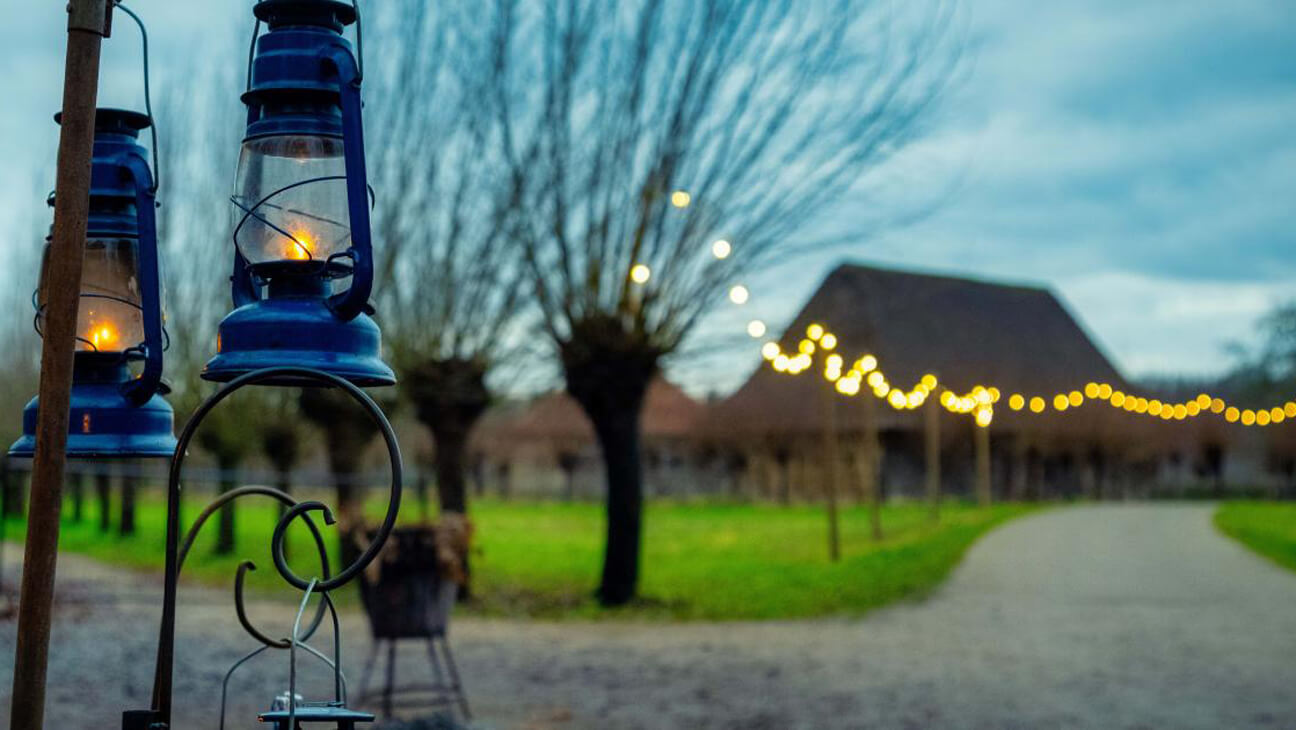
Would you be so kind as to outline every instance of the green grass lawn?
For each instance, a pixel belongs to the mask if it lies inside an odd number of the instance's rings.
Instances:
[[[885,540],[877,544],[869,538],[867,511],[859,506],[842,510],[842,560],[832,564],[827,558],[825,513],[823,507],[656,502],[646,507],[640,602],[612,612],[598,608],[591,596],[599,573],[603,530],[602,507],[597,504],[479,500],[470,508],[476,531],[472,566],[476,599],[468,610],[481,614],[548,618],[725,619],[760,619],[857,614],[898,600],[923,596],[941,582],[977,538],[1003,521],[1030,511],[1031,507],[1009,504],[983,509],[955,503],[946,504],[939,526],[929,523],[924,505],[900,504],[884,508]],[[236,565],[245,558],[255,561],[259,569],[249,582],[253,590],[293,595],[277,581],[267,543],[277,514],[276,507],[253,497],[238,505],[238,556],[214,556],[215,519],[209,522],[184,570],[185,577],[216,585],[231,585]],[[64,520],[60,548],[131,568],[160,570],[162,559],[163,504],[156,499],[144,499],[138,508],[138,534],[127,539],[98,532],[95,508],[87,502],[87,515],[80,525]],[[296,525],[290,544],[295,569],[304,576],[315,573],[306,530]],[[6,537],[20,540],[22,524],[10,521]],[[415,521],[418,509],[412,504],[402,511],[402,522]],[[194,501],[184,513],[191,520],[202,504]],[[372,515],[382,515],[382,502],[367,505]],[[331,549],[335,534],[325,527]]]
[[[1252,550],[1289,569],[1296,570],[1296,504],[1284,502],[1239,501],[1223,503],[1215,512],[1214,523],[1221,532],[1237,540]]]

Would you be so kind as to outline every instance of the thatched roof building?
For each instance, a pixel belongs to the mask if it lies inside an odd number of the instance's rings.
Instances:
[[[1012,285],[851,264],[840,266],[830,273],[779,341],[785,351],[794,351],[810,323],[822,323],[838,336],[840,354],[849,362],[867,353],[876,356],[890,383],[907,388],[930,372],[947,388],[963,393],[978,385],[999,387],[1005,399],[996,410],[996,427],[1013,428],[1029,417],[1033,426],[1090,428],[1116,414],[1099,411],[1104,406],[1089,405],[1089,413],[1073,411],[1061,418],[1049,415],[1013,417],[1006,404],[1008,393],[1045,397],[1082,388],[1089,382],[1107,382],[1119,389],[1129,389],[1123,377],[1051,290],[1030,286]],[[796,376],[781,375],[763,364],[735,394],[714,408],[707,424],[719,433],[814,433],[823,430],[826,383],[816,370]],[[895,411],[881,402],[872,404],[881,429],[919,423],[921,415],[911,411]],[[858,428],[872,397],[867,391],[838,408],[841,428]]]

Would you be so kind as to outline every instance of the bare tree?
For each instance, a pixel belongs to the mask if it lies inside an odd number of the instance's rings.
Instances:
[[[607,541],[599,596],[604,605],[624,604],[635,595],[638,574],[642,500],[639,420],[647,386],[667,357],[679,351],[700,320],[743,275],[784,258],[806,242],[803,231],[826,207],[865,192],[865,175],[915,139],[953,72],[959,55],[949,45],[949,7],[916,7],[856,0],[818,1],[676,0],[606,3],[599,0],[496,1],[490,16],[493,78],[490,93],[515,204],[507,233],[523,254],[545,331],[557,350],[569,393],[581,404],[597,432],[607,471]]]
[[[373,47],[383,48],[381,56],[370,55],[366,68],[366,127],[370,141],[371,177],[378,198],[373,219],[381,260],[377,290],[385,341],[400,379],[402,396],[413,405],[416,418],[431,431],[435,442],[433,462],[441,511],[464,513],[467,509],[467,451],[470,432],[491,401],[487,375],[510,350],[509,328],[517,321],[518,297],[524,273],[502,219],[516,202],[486,94],[491,74],[489,37],[480,31],[479,9],[472,4],[395,0],[379,8],[367,27]]]
[[[215,352],[217,324],[230,307],[228,273],[232,265],[232,214],[228,199],[244,121],[238,101],[240,79],[232,68],[203,66],[195,62],[160,80],[156,111],[159,137],[159,244],[163,268],[168,342],[166,376],[174,391],[169,397],[181,425],[214,388],[199,377],[204,364]],[[197,444],[212,457],[220,471],[219,488],[237,487],[237,471],[255,448],[246,421],[231,410],[255,404],[256,394],[250,394],[215,411],[197,435]],[[234,551],[235,503],[230,502],[219,513],[216,553],[224,554]],[[194,59],[212,56],[196,53]],[[232,37],[224,45],[233,46]]]

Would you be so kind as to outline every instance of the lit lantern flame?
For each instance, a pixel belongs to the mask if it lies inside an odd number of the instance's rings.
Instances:
[[[315,237],[310,231],[303,229],[290,231],[291,238],[285,243],[284,252],[284,258],[291,260],[310,260],[318,247],[318,243]]]
[[[103,323],[104,324],[92,325],[88,340],[89,339],[93,347],[97,350],[113,350],[119,338],[117,331],[111,324]]]

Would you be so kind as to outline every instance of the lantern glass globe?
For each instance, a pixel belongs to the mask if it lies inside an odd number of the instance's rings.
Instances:
[[[86,243],[76,331],[76,350],[90,352],[122,352],[142,345],[145,339],[138,269],[138,242],[132,238],[89,238]],[[43,290],[38,293],[38,330],[44,331],[45,306],[48,292]],[[41,281],[46,281],[45,270],[49,265],[49,249],[47,245],[43,256]]]
[[[241,220],[236,233],[237,248],[252,265],[304,262],[322,265],[331,256],[345,252],[351,245],[343,140],[321,135],[284,134],[250,139],[244,142],[238,166],[233,197],[237,218]],[[334,273],[345,273],[334,268]]]

